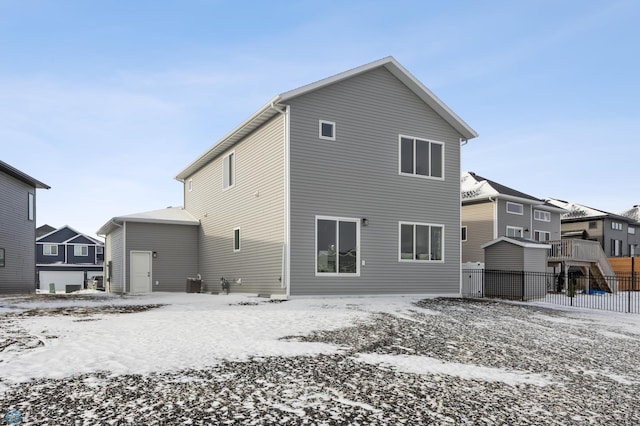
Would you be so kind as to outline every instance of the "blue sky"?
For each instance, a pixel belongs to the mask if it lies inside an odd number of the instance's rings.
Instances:
[[[172,177],[225,134],[277,94],[391,54],[481,135],[462,148],[462,168],[538,197],[559,198],[618,213],[640,202],[639,155],[637,127],[640,122],[640,2],[634,0],[472,1],[204,1],[111,1],[107,2],[28,0],[0,1],[0,159],[53,187],[38,192],[37,224],[68,225],[91,235],[111,217],[182,204],[182,186]]]

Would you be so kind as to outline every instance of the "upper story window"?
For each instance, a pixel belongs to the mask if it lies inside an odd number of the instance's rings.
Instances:
[[[188,181],[187,188],[188,186],[188,191],[191,192],[193,188],[193,181],[194,180],[190,179]]]
[[[0,267],[5,267],[5,250],[4,248],[0,248]]]
[[[590,221],[589,224],[589,229],[597,229],[598,226],[596,221]]]
[[[539,210],[534,210],[534,219],[540,221],[550,222],[551,218],[550,217],[550,212]]]
[[[461,241],[463,242],[467,241],[467,226],[462,226],[461,229]]]
[[[332,122],[321,120],[319,122],[319,138],[327,140],[336,140],[336,126],[335,122]]]
[[[32,222],[35,218],[35,197],[33,193],[29,192],[28,195],[28,220]]]
[[[223,158],[223,189],[227,189],[233,187],[235,183],[235,152],[232,152]]]
[[[96,249],[96,254],[98,254],[99,255],[104,253],[104,247],[100,246],[97,246]]]
[[[443,178],[444,166],[444,143],[426,140],[405,136],[400,136],[399,141],[400,174],[418,176],[437,178]]]
[[[634,234],[634,236],[636,232],[635,228],[630,226],[629,228],[628,226],[628,234]]]
[[[234,228],[233,233],[233,239],[234,243],[233,250],[235,252],[240,251],[240,228],[238,227],[239,228]]]
[[[514,214],[523,215],[523,205],[521,204],[507,201],[506,206],[506,211],[509,213]]]
[[[58,247],[57,245],[49,244],[44,244],[43,247],[43,254],[47,256],[57,256],[58,254]]]
[[[440,225],[412,223],[400,222],[400,245],[399,261],[436,261],[440,262],[444,260],[444,226]]]
[[[86,245],[75,245],[74,248],[74,256],[79,257],[83,257],[88,256],[88,246]]]
[[[619,222],[611,222],[611,229],[616,230],[623,230],[623,223]]]

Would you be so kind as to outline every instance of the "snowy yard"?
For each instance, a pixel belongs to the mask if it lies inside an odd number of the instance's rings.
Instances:
[[[97,293],[82,295],[45,295],[0,298],[0,420],[11,410],[21,416],[23,424],[138,424],[475,424],[640,424],[640,315],[572,310],[512,303],[398,297],[293,299],[282,303],[251,297],[169,293],[122,297]]]

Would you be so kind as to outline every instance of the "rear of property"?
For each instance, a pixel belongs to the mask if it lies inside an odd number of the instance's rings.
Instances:
[[[477,134],[396,61],[391,56],[276,96],[180,172],[175,178],[184,183],[184,211],[196,224],[194,267],[184,273],[202,280],[205,291],[221,291],[221,280],[229,283],[230,291],[282,297],[304,295],[409,294],[460,294],[460,144]],[[107,236],[107,262],[111,264],[113,283],[119,273],[132,278],[131,271],[119,264],[130,262],[130,253],[122,253],[122,229],[105,225],[102,230]],[[155,259],[151,258],[151,274],[155,275]]]

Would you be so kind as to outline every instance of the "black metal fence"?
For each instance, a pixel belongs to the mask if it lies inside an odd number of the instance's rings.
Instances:
[[[614,276],[597,276],[586,277],[580,274],[569,273],[566,279],[564,274],[476,269],[463,269],[462,274],[463,283],[462,290],[462,297],[498,298],[525,301],[537,301],[561,305],[628,313],[640,313],[640,274],[618,274]]]

